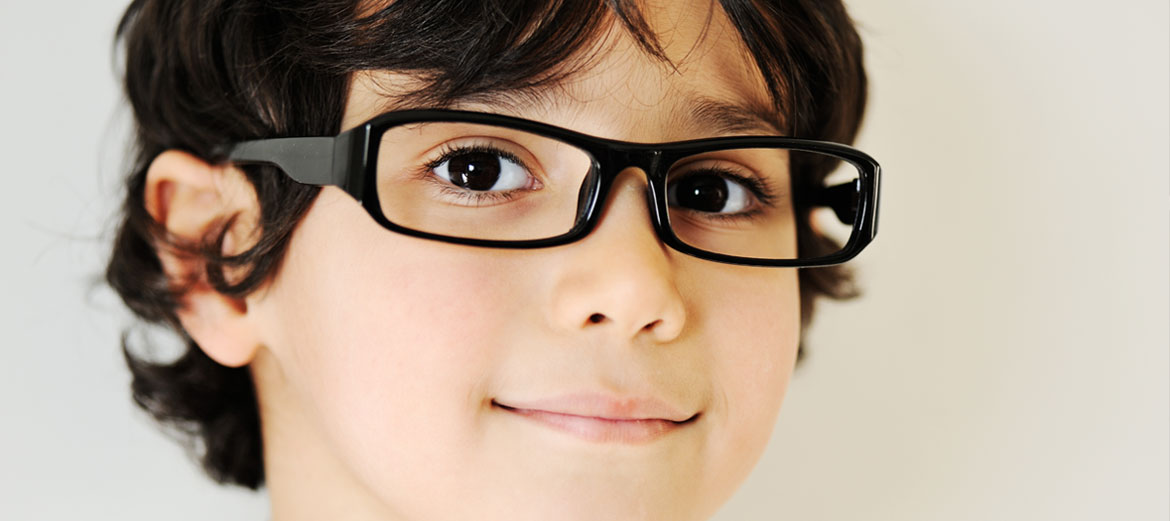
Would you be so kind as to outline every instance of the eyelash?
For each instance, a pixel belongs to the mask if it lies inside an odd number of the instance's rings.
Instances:
[[[714,175],[728,179],[744,186],[759,203],[749,211],[735,214],[702,213],[705,219],[724,222],[751,221],[760,217],[765,213],[761,207],[775,208],[777,197],[776,190],[765,180],[755,177],[742,175],[730,169],[717,167],[705,167],[689,172],[680,178],[701,174]]]
[[[439,179],[433,174],[433,170],[443,163],[460,154],[475,153],[491,154],[512,162],[518,165],[531,175],[531,170],[526,163],[514,154],[490,145],[453,145],[449,143],[445,143],[439,153],[438,157],[425,163],[419,173],[419,177],[435,185],[443,195],[457,199],[457,203],[472,203],[467,206],[482,206],[486,203],[501,203],[514,199],[520,192],[529,190],[520,189],[504,191],[482,191],[464,190],[449,184]]]
[[[510,201],[526,190],[520,189],[504,191],[475,191],[459,189],[435,177],[431,171],[443,163],[460,154],[473,153],[491,154],[515,163],[531,174],[531,170],[526,163],[514,154],[491,145],[454,145],[446,143],[440,151],[438,157],[425,163],[419,176],[432,183],[446,196],[456,199],[458,203],[470,203],[469,206],[481,206],[487,203],[495,204]],[[735,214],[703,213],[705,219],[724,222],[751,221],[761,217],[764,212],[759,206],[774,208],[777,197],[775,189],[766,181],[755,177],[742,175],[730,169],[715,167],[708,167],[689,172],[686,176],[702,174],[715,175],[732,181],[746,187],[759,204],[749,211]]]

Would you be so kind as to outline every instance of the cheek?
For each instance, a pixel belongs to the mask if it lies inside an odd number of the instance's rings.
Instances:
[[[799,341],[800,316],[799,293],[794,270],[785,270],[764,281],[735,288],[726,292],[722,301],[713,296],[711,307],[719,326],[710,328],[727,336],[727,355],[719,358],[716,366],[723,377],[729,397],[738,403],[750,404],[754,407],[778,408],[792,370]]]
[[[748,271],[723,277],[705,276],[702,285],[694,288],[693,293],[698,302],[696,317],[703,345],[711,346],[705,353],[712,377],[711,464],[724,470],[712,478],[711,486],[726,489],[729,494],[749,473],[768,442],[793,369],[800,338],[800,314],[798,282],[795,269]]]
[[[516,310],[522,281],[509,277],[510,270],[490,255],[470,255],[461,247],[403,237],[383,230],[354,208],[331,208],[332,201],[325,194],[297,232],[281,274],[280,295],[273,295],[280,331],[275,336],[283,371],[313,423],[320,426],[330,443],[365,481],[386,485],[386,479],[423,479],[421,472],[390,472],[386,469],[431,469],[439,475],[448,463],[453,466],[479,442],[474,424],[487,381],[500,357],[507,328],[516,326],[508,317]],[[382,490],[409,490],[389,483]]]

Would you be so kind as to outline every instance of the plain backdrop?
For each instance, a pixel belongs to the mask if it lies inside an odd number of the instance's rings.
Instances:
[[[848,2],[865,38],[872,85],[871,107],[858,146],[881,160],[885,172],[879,237],[857,262],[867,295],[847,305],[825,305],[808,339],[811,352],[792,384],[768,453],[718,520],[1168,520],[1170,514],[1170,10],[1165,0],[1082,1],[1030,0],[855,0]],[[6,185],[0,192],[3,229],[0,374],[0,519],[201,519],[256,520],[268,517],[265,495],[215,486],[131,404],[118,336],[131,322],[111,291],[97,283],[107,252],[124,159],[128,114],[120,105],[110,41],[124,1],[4,2],[0,14],[0,148]]]

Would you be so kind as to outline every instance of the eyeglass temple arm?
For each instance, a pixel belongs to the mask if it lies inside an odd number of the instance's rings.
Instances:
[[[332,185],[345,187],[347,183],[349,135],[345,134],[335,137],[308,137],[278,138],[239,142],[226,151],[227,160],[238,163],[270,164],[278,167],[294,180],[300,183],[319,186]]]
[[[853,224],[857,214],[860,186],[860,180],[844,183],[820,189],[812,206],[831,208],[839,220],[845,224]]]

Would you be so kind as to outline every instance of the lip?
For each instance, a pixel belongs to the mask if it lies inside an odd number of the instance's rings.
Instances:
[[[595,394],[573,394],[555,398],[526,401],[493,400],[492,405],[503,411],[542,425],[592,442],[638,444],[651,442],[692,423],[699,417],[699,413],[687,414],[661,400],[650,398],[616,398]]]

